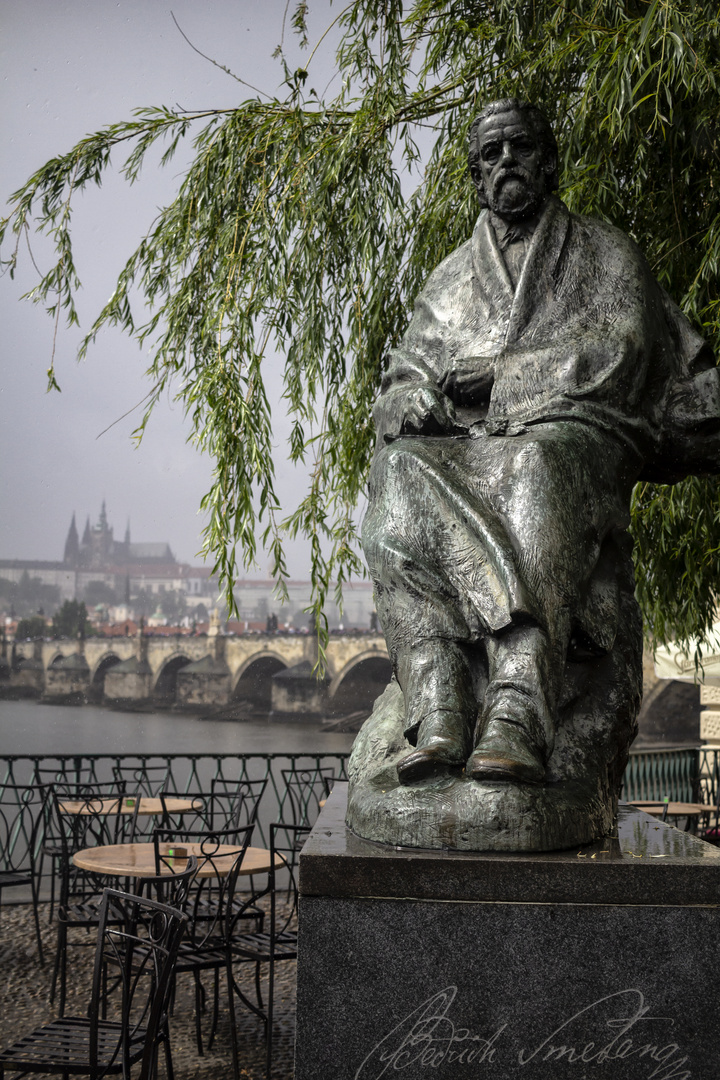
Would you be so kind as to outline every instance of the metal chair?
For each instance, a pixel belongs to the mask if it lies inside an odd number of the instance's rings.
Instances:
[[[255,823],[261,798],[267,785],[267,778],[256,781],[243,781],[232,785],[231,790],[224,789],[212,782],[210,792],[192,792],[187,795],[168,791],[160,792],[159,797],[163,805],[162,821],[159,827],[166,830],[213,831],[235,828]],[[193,798],[195,805],[193,811],[175,812],[167,809],[165,803],[176,796]]]
[[[169,782],[170,764],[150,765],[142,761],[138,764],[117,764],[113,766],[113,775],[118,786],[123,785],[128,796],[155,798],[159,798]],[[158,822],[154,817],[148,815],[139,820],[136,830],[136,837],[140,840],[151,840],[152,832]]]
[[[292,825],[305,826],[313,826],[319,814],[321,800],[325,798],[335,778],[335,773],[332,767],[315,766],[310,768],[281,770],[286,797],[282,800],[282,820]]]
[[[113,766],[113,774],[118,785],[124,783],[128,793],[154,798],[158,797],[160,792],[165,790],[169,777],[170,768],[168,763],[160,765],[149,765],[146,761],[135,765],[127,764],[117,764]]]
[[[58,870],[60,881],[60,893],[58,907],[56,953],[50,999],[52,1003],[59,982],[59,1016],[64,1014],[67,972],[67,950],[69,946],[87,946],[90,942],[68,938],[69,931],[77,929],[87,930],[98,926],[103,887],[107,884],[106,880],[75,866],[72,855],[85,848],[133,841],[136,823],[138,803],[136,799],[131,813],[108,813],[108,798],[121,808],[123,795],[108,796],[106,789],[92,791],[84,787],[82,796],[78,797],[77,791],[67,792],[55,789],[50,792],[50,819],[53,841],[59,851]]]
[[[163,866],[174,865],[178,858],[177,852],[171,855],[169,850],[187,843],[199,844],[198,873],[184,908],[189,918],[188,932],[178,954],[175,975],[191,974],[195,982],[195,1005],[196,1039],[199,1055],[203,1054],[201,1014],[204,1010],[205,993],[200,977],[203,971],[211,971],[215,974],[213,1019],[207,1047],[212,1046],[217,1027],[219,1008],[219,972],[227,969],[227,955],[226,930],[236,891],[235,886],[255,826],[249,825],[241,828],[208,832],[196,832],[189,830],[155,830],[153,837],[157,873],[161,873]],[[231,1013],[231,1031],[235,1077],[239,1077],[236,1031],[234,1017]]]
[[[285,790],[281,803],[280,815],[281,821],[293,826],[311,827],[315,824],[320,811],[320,802],[326,798],[335,780],[335,770],[331,767],[312,766],[304,769],[295,768],[281,771]],[[296,849],[288,853],[291,868],[294,872],[297,862],[297,857],[303,841],[298,839]]]
[[[82,765],[78,759],[72,759],[58,759],[57,767],[42,765],[36,760],[33,767],[32,782],[47,791],[56,784],[77,786],[94,783],[93,765]],[[44,862],[46,856],[50,857],[50,903],[48,911],[48,921],[52,922],[54,912],[57,870],[56,861],[60,854],[50,851],[52,845],[43,841],[39,858],[38,879],[43,880]]]
[[[0,907],[3,890],[23,886],[30,886],[38,952],[40,964],[45,965],[40,934],[38,907],[38,876],[36,863],[38,852],[38,836],[42,826],[43,793],[41,788],[8,784],[4,784],[0,790]]]
[[[235,780],[229,780],[223,777],[215,777],[211,782],[211,792],[214,797],[222,796],[233,802],[233,808],[237,807],[237,824],[243,826],[256,823],[260,803],[268,783],[268,776],[258,780],[251,780],[242,778]]]
[[[62,841],[58,831],[58,824],[52,813],[52,793],[57,792],[59,796],[71,802],[88,798],[106,798],[123,797],[125,793],[125,786],[114,781],[100,783],[92,781],[59,777],[43,787],[45,803],[43,809],[42,843],[40,849],[40,863],[38,877],[42,877],[45,857],[51,860],[51,892],[48,919],[52,923],[54,912],[57,873],[60,860],[64,857]],[[43,770],[36,769],[37,774]]]
[[[233,960],[256,963],[256,991],[258,1002],[256,1008],[242,993],[233,978],[233,987],[244,1003],[264,1021],[266,1032],[266,1080],[271,1077],[274,998],[274,975],[276,963],[297,958],[297,926],[296,922],[298,894],[294,868],[296,854],[310,830],[310,826],[290,825],[275,823],[270,825],[270,839],[271,867],[264,890],[256,892],[246,904],[256,906],[266,894],[270,899],[270,929],[247,933],[237,933],[237,923],[242,911],[235,916],[227,934],[230,958],[228,979],[232,979],[231,966]],[[278,915],[278,896],[275,854],[282,855],[289,877],[285,910]],[[268,967],[268,991],[267,1008],[263,1008],[260,986],[260,972],[263,965]],[[235,1023],[232,991],[230,997],[231,1025]]]
[[[137,1080],[150,1080],[155,1076],[159,1046],[164,1046],[168,1079],[174,1077],[168,1031],[167,1006],[176,955],[187,921],[181,912],[162,904],[118,891],[105,889],[100,907],[91,998],[87,1016],[61,1017],[33,1031],[0,1053],[0,1080],[4,1078],[6,1066],[20,1070],[20,1076],[27,1073],[80,1074],[96,1080],[108,1075],[122,1075],[123,1080],[131,1080],[132,1065],[140,1064]],[[103,967],[110,957],[122,974],[112,987],[119,990],[116,1012],[120,1019],[106,1019],[104,1014],[113,1003],[104,996]]]

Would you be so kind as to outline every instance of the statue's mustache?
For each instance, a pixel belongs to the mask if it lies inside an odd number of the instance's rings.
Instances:
[[[532,183],[533,176],[525,168],[515,166],[500,173],[493,181],[493,189],[497,190],[505,184],[508,180],[517,179],[527,183]]]

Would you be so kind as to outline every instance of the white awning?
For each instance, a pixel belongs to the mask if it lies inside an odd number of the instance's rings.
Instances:
[[[707,644],[702,646],[702,666],[697,672],[696,676],[694,652],[692,648],[689,655],[685,655],[678,645],[672,643],[668,646],[658,648],[655,654],[654,666],[657,677],[663,679],[673,679],[701,683],[707,680],[720,678],[720,622],[714,624]]]

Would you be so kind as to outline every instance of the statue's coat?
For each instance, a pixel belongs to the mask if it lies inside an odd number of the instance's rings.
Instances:
[[[600,653],[611,649],[616,635],[619,589],[633,590],[628,523],[631,486],[641,477],[671,483],[690,473],[720,471],[720,384],[711,351],[653,277],[639,249],[624,233],[601,221],[570,214],[559,198],[549,197],[533,236],[516,291],[513,287],[487,211],[481,212],[472,239],[451,254],[433,273],[416,302],[414,315],[400,347],[392,354],[374,415],[379,438],[362,538],[376,590],[378,609],[391,654],[424,637],[474,642],[525,617],[545,627],[555,641],[577,631]],[[455,358],[476,357],[494,379],[488,404],[456,412],[469,431],[466,437],[402,436],[401,424],[409,392],[423,384],[437,390],[438,381]]]

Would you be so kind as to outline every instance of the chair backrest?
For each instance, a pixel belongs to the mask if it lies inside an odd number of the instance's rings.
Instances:
[[[0,788],[0,872],[32,872],[37,852],[37,836],[42,824],[42,812],[44,801],[43,789],[35,786],[4,784]]]
[[[210,792],[195,792],[185,793],[165,791],[158,794],[163,806],[161,828],[202,831],[215,831],[242,827],[255,823],[260,801],[268,782],[267,778],[255,781],[246,780],[231,782],[227,787],[213,779]],[[192,811],[172,812],[169,801],[176,797],[193,798],[194,806]]]
[[[286,928],[296,914],[298,902],[297,858],[303,839],[312,831],[309,825],[290,825],[283,823],[271,823],[270,828],[270,847],[272,867],[268,883],[271,899],[271,934],[279,932]],[[278,878],[282,875],[287,875],[287,879],[283,884],[282,893],[284,897],[283,905],[280,909],[277,902],[281,894],[278,884]],[[277,869],[275,855],[281,855],[285,866]]]
[[[129,795],[138,795],[156,798],[165,788],[168,781],[170,767],[168,763],[157,765],[150,765],[145,762],[141,762],[135,765],[129,764],[113,765],[113,775],[118,783],[124,782]]]
[[[111,980],[110,996],[118,987],[121,995],[120,1010],[121,1022],[118,1042],[112,1057],[113,1062],[122,1064],[122,1075],[129,1080],[131,1063],[141,1059],[141,1069],[138,1080],[149,1080],[153,1076],[158,1042],[167,1036],[167,1013],[173,971],[179,945],[187,924],[187,917],[180,911],[152,900],[106,888],[101,904],[90,1007],[88,1011],[90,1022],[90,1076],[101,1077],[107,1068],[106,1055],[100,1053],[100,1022],[107,1009],[105,967],[109,962],[119,971],[119,978]]]
[[[281,815],[283,821],[293,825],[308,826],[314,825],[320,810],[320,802],[326,795],[328,782],[335,778],[334,768],[316,766],[305,769],[281,770],[286,795],[281,802]]]
[[[162,791],[158,795],[163,807],[162,817],[160,824],[154,823],[153,829],[158,827],[170,831],[175,830],[199,832],[211,831],[215,828],[231,828],[237,826],[237,814],[234,797],[225,795],[217,796],[210,792],[197,792],[187,793],[171,791]],[[172,810],[172,801],[178,798],[193,800],[193,808],[180,811]]]
[[[193,845],[198,862],[197,873],[184,909],[190,920],[188,932],[195,947],[203,947],[209,940],[225,933],[228,899],[233,895],[244,857],[251,840],[254,825],[244,827],[224,830],[204,831],[155,829],[154,834],[156,872],[159,876],[165,869],[184,868],[186,860],[190,854],[189,845]]]
[[[195,855],[191,855],[186,859],[174,859],[161,860],[161,872],[153,876],[138,879],[140,895],[149,897],[159,902],[179,910],[184,910],[187,902],[189,892],[198,870],[198,860]]]
[[[85,848],[133,841],[137,819],[138,801],[130,809],[124,806],[124,793],[116,783],[108,785],[54,785],[49,792],[48,834],[46,838],[61,854],[61,875],[68,880],[71,875],[83,880],[88,876],[72,866],[71,859],[74,853]]]
[[[75,784],[86,783],[91,784],[95,782],[95,778],[93,774],[93,767],[90,765],[82,766],[78,761],[74,760],[61,760],[56,767],[42,765],[36,760],[33,769],[33,782],[40,785],[45,786],[60,782]]]
[[[211,792],[214,798],[220,797],[232,804],[234,818],[233,825],[240,826],[255,824],[258,814],[260,803],[268,783],[268,777],[257,780],[250,780],[242,778],[235,780],[229,780],[223,777],[215,777],[211,782]],[[216,821],[215,828],[220,823]]]

